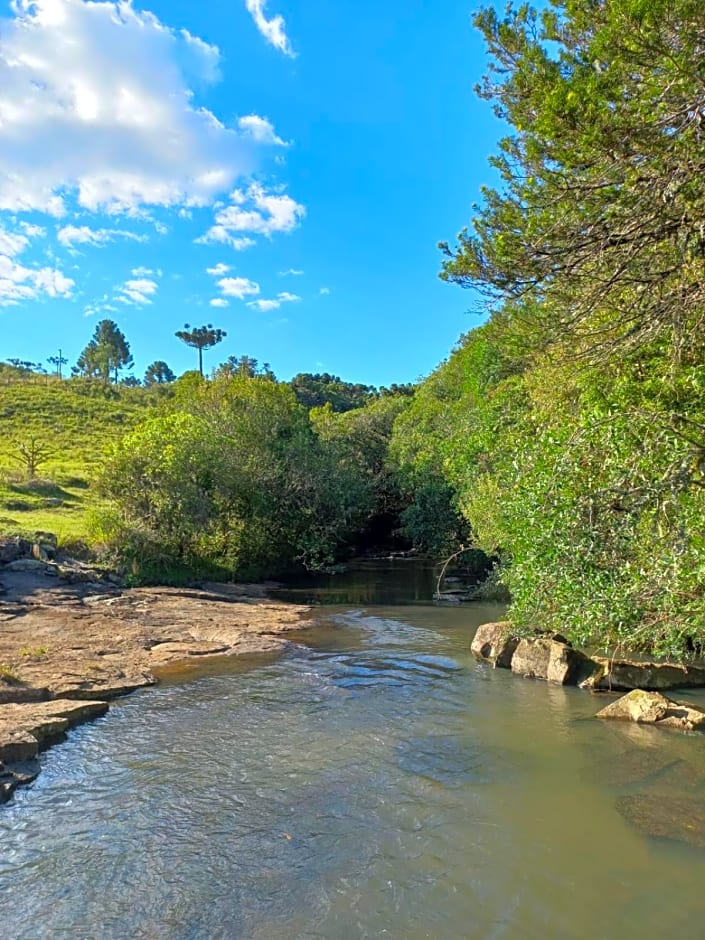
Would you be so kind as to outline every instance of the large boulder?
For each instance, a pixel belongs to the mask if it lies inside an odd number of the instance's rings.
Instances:
[[[620,659],[612,659],[601,657],[592,657],[595,667],[594,673],[581,683],[581,687],[601,691],[605,690],[628,691],[639,689],[653,691],[663,691],[671,689],[705,687],[705,667],[665,663],[643,662]]]
[[[705,731],[705,712],[691,705],[674,701],[657,692],[636,689],[623,696],[601,710],[596,717],[601,719],[622,720],[690,731],[695,730]]]
[[[511,622],[504,621],[484,624],[478,627],[471,645],[471,651],[478,659],[491,663],[494,667],[511,668],[512,657],[520,640],[514,632]]]
[[[575,684],[594,668],[591,661],[582,653],[574,648],[561,637],[539,636],[523,639],[518,643],[511,662],[511,671],[524,677],[542,679],[564,685]]]

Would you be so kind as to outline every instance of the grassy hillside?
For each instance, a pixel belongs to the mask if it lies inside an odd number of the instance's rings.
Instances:
[[[86,513],[96,503],[92,485],[107,449],[146,414],[159,400],[153,391],[145,389],[111,389],[108,396],[100,389],[79,381],[53,382],[41,385],[25,383],[0,386],[0,531],[10,533],[48,531],[56,533],[62,541],[86,537]],[[32,441],[48,450],[47,460],[41,464],[34,480],[29,480],[23,462],[17,460],[19,444],[30,445]]]

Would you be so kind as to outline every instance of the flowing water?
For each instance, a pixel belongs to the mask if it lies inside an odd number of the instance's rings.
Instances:
[[[296,938],[435,938],[702,938],[705,934],[705,742],[703,738],[591,720],[599,704],[587,693],[516,678],[473,662],[468,648],[475,625],[502,614],[498,606],[436,607],[417,602],[404,605],[358,603],[319,608],[301,646],[284,655],[210,664],[116,703],[106,718],[72,731],[67,742],[46,753],[40,779],[0,810],[0,938],[101,938],[292,940]]]

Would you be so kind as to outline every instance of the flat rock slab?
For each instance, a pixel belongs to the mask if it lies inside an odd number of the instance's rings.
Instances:
[[[38,702],[50,700],[52,697],[47,687],[40,687],[28,686],[9,681],[0,676],[0,705],[11,703],[23,703]]]
[[[663,691],[681,688],[694,688],[705,687],[705,666],[664,663],[644,662],[593,656],[592,659],[596,667],[594,673],[581,684],[584,688],[603,691],[607,690],[628,691],[639,689],[651,691]]]
[[[153,669],[178,660],[202,656],[267,651],[286,645],[281,635],[304,626],[303,620],[310,608],[265,599],[256,587],[248,594],[249,586],[226,585],[222,591],[210,583],[205,589],[187,588],[119,589],[110,584],[86,596],[81,585],[45,582],[26,572],[4,573],[8,589],[7,598],[0,599],[0,663],[11,671],[14,689],[24,688],[22,694],[0,686],[0,696],[43,697],[60,698],[110,698],[154,683]]]
[[[109,706],[105,701],[80,701],[58,700],[49,702],[26,704],[8,704],[0,706],[0,761],[6,765],[35,758],[43,746],[75,725],[105,714]]]
[[[659,693],[637,689],[630,692],[604,708],[595,716],[601,719],[627,721],[653,725],[659,727],[690,731],[705,731],[705,712],[689,704],[674,701]]]
[[[58,577],[45,578],[49,566],[40,560],[22,558],[1,568],[6,594],[0,598],[0,661],[8,679],[0,681],[0,760],[6,764],[33,758],[41,747],[64,732],[73,723],[104,712],[107,699],[156,683],[154,672],[172,664],[216,656],[277,651],[287,647],[286,632],[303,629],[310,608],[267,599],[264,586],[207,584],[199,588],[166,588],[122,589],[111,583],[70,584]],[[0,800],[14,785],[6,775],[0,787]],[[11,557],[16,548],[13,541],[5,546],[5,555]]]

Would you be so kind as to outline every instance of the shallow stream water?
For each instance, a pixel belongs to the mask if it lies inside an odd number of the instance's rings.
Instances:
[[[72,732],[67,742],[45,753],[39,780],[0,810],[0,936],[8,939],[101,938],[292,940],[296,938],[435,938],[702,938],[705,934],[705,741],[699,737],[592,721],[599,703],[587,693],[514,678],[474,662],[468,650],[475,625],[502,615],[498,605],[439,607],[423,602],[433,590],[429,573],[413,574],[400,563],[381,578],[377,569],[348,578],[348,602],[316,609],[313,628],[298,638],[302,645],[280,657],[253,657],[208,664],[116,703],[106,717]],[[301,588],[310,598],[331,599],[331,583]],[[334,600],[345,600],[345,580],[338,580]]]

